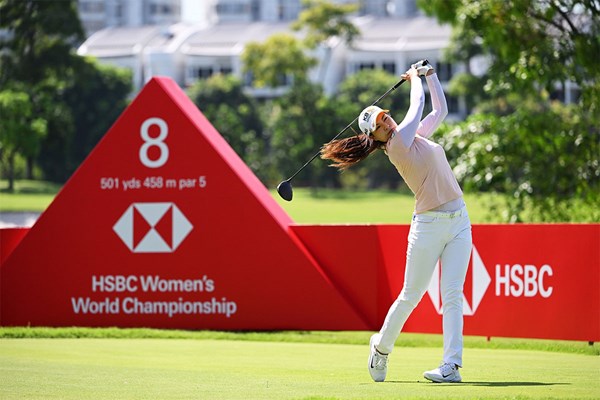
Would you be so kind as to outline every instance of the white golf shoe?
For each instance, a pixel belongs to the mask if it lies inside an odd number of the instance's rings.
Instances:
[[[382,382],[385,380],[387,372],[387,367],[388,355],[379,352],[376,348],[374,343],[376,338],[377,338],[381,335],[377,334],[371,336],[370,343],[370,355],[368,361],[368,366],[369,372],[372,378],[376,382]]]
[[[462,381],[457,365],[452,363],[442,363],[439,367],[433,370],[427,371],[423,374],[424,378],[437,383],[457,383]]]

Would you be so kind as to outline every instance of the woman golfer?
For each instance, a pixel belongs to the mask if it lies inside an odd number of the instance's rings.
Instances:
[[[442,147],[428,139],[447,115],[447,106],[442,88],[433,68],[428,65],[409,69],[402,77],[411,83],[409,110],[401,123],[397,124],[387,110],[374,106],[368,107],[361,112],[358,119],[360,129],[363,134],[326,143],[321,150],[321,157],[333,161],[333,166],[343,170],[364,159],[377,148],[383,149],[415,196],[416,203],[408,238],[405,275],[403,288],[399,296],[390,307],[381,330],[370,338],[369,372],[374,381],[380,382],[386,379],[388,357],[408,317],[420,301],[427,289],[437,262],[441,262],[441,292],[443,307],[443,361],[438,368],[424,372],[424,378],[436,382],[461,382],[459,370],[462,365],[463,339],[463,288],[472,246],[471,225],[459,185],[451,170]],[[420,76],[425,76],[431,94],[432,112],[421,121],[425,97]]]

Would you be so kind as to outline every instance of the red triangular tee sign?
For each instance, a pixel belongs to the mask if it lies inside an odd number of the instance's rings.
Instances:
[[[364,320],[337,290],[289,227],[291,221],[267,190],[175,83],[168,78],[153,78],[143,89],[64,187],[50,206],[1,267],[1,325],[88,326],[138,326],[193,329],[367,329]]]

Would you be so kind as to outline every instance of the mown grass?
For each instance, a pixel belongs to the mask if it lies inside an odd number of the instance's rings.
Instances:
[[[290,202],[281,199],[274,188],[270,188],[271,195],[286,211],[296,223],[303,224],[406,224],[410,222],[414,206],[414,196],[405,190],[339,190],[319,188],[300,188],[294,188],[294,199]],[[0,213],[17,212],[43,212],[50,204],[62,185],[42,181],[20,180],[15,181],[15,191],[10,194],[7,190],[8,184],[7,180],[0,180]],[[507,196],[495,193],[465,193],[465,198],[472,224],[495,223],[506,223],[509,214],[505,207]],[[594,223],[599,222],[597,207],[575,199],[568,204],[561,204],[561,208],[568,207],[571,222]],[[530,204],[524,211],[522,216],[527,221],[538,221],[539,217]]]
[[[0,338],[8,339],[17,338],[101,338],[124,339],[180,339],[203,340],[221,340],[275,342],[311,343],[332,344],[363,344],[367,343],[372,332],[358,331],[244,331],[237,332],[223,331],[201,331],[111,327],[107,328],[68,327],[50,328],[46,327],[0,327]],[[490,338],[475,336],[465,336],[465,348],[493,349],[534,350],[592,355],[600,356],[600,348],[597,344],[591,345],[585,342],[532,339],[498,338]],[[402,333],[398,343],[399,347],[442,347],[442,335],[434,334]]]
[[[414,206],[414,197],[404,192],[385,190],[359,191],[303,188],[294,188],[294,198],[292,202],[287,202],[280,198],[275,190],[271,190],[271,194],[293,219],[296,223],[305,224],[405,224],[410,222]],[[0,212],[43,212],[50,204],[60,189],[61,185],[41,181],[21,180],[15,181],[15,191],[11,193],[7,192],[8,184],[6,180],[0,180]],[[466,194],[465,199],[468,205],[469,212],[472,223],[480,223],[501,222],[489,213],[489,204],[496,199],[499,195],[485,194]]]
[[[373,383],[367,371],[368,345],[220,340],[151,339],[0,339],[0,399],[209,399],[213,400],[252,399],[268,400],[297,399],[576,399],[592,399],[600,396],[600,381],[598,377],[600,358],[577,354],[505,349],[464,349],[463,383],[458,384],[432,384],[423,379],[422,372],[436,366],[441,355],[441,348],[422,347],[398,348],[391,354],[386,383]]]
[[[280,198],[275,190],[271,192],[273,196],[292,218],[296,223],[305,224],[406,224],[410,223],[414,207],[414,196],[408,193],[386,190],[352,191],[324,189],[294,188],[294,197],[292,201],[288,202]],[[490,204],[498,199],[499,195],[486,193],[476,194],[467,193],[464,197],[472,223],[501,223],[500,217],[490,214]]]
[[[8,192],[8,182],[5,180],[0,180],[0,212],[22,212],[26,211],[37,212],[43,212],[50,204],[62,186],[58,184],[43,181],[27,180],[19,180],[15,181],[14,192]]]

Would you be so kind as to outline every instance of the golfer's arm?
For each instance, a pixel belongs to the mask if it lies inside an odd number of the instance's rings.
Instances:
[[[432,111],[421,121],[416,133],[423,137],[429,137],[437,129],[448,113],[447,102],[440,82],[436,73],[426,77],[427,84],[429,89],[432,102]]]
[[[405,116],[396,129],[394,135],[390,140],[389,146],[393,146],[398,145],[399,140],[405,148],[409,148],[413,143],[422,114],[424,105],[424,93],[421,79],[419,77],[411,78],[410,103],[409,108]]]

